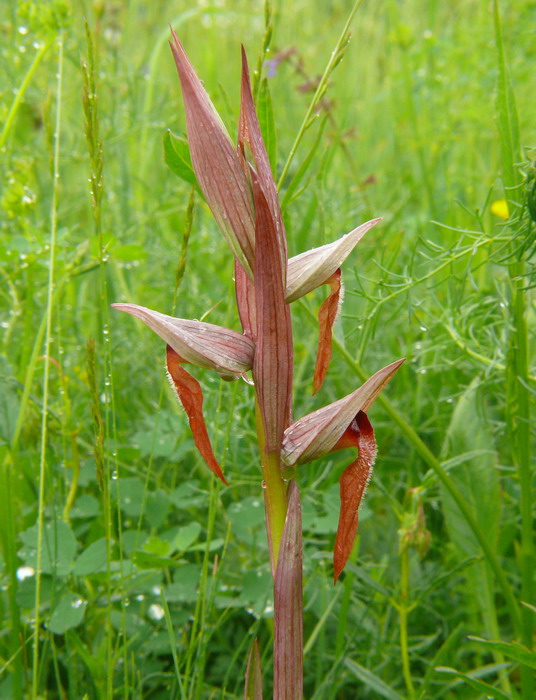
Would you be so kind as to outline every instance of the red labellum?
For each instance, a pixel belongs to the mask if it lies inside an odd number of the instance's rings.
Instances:
[[[175,389],[179,400],[187,415],[195,443],[201,455],[211,470],[224,484],[228,485],[221,468],[214,455],[208,434],[202,410],[203,402],[203,396],[201,387],[197,380],[181,367],[182,358],[168,345],[166,349],[166,357],[168,373]]]
[[[358,524],[358,509],[371,475],[377,451],[374,432],[366,413],[360,411],[337,445],[336,449],[352,445],[358,447],[359,453],[358,458],[347,467],[340,478],[340,491],[341,507],[334,551],[334,583],[336,583],[350,556],[356,536]]]
[[[332,276],[327,279],[325,283],[330,285],[331,292],[327,299],[321,305],[318,316],[319,320],[319,341],[313,383],[313,394],[317,393],[323,384],[332,355],[332,338],[333,326],[337,316],[339,307],[341,287],[341,271],[339,267]]]

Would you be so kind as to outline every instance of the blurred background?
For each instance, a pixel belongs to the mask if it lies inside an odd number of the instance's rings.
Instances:
[[[251,388],[242,382],[226,383],[207,371],[193,371],[203,386],[208,430],[231,487],[217,485],[195,449],[187,423],[165,379],[163,343],[140,323],[109,310],[109,303],[126,301],[240,330],[234,301],[232,256],[200,196],[188,210],[192,187],[166,167],[163,142],[167,130],[185,138],[184,109],[168,41],[172,24],[234,139],[239,113],[240,44],[244,44],[252,69],[261,64],[273,106],[277,179],[352,8],[349,0],[98,2],[6,2],[0,7],[0,329],[0,464],[1,579],[0,698],[241,698],[248,649],[255,635],[260,639],[267,697],[270,692],[272,596]],[[526,591],[531,479],[526,470],[534,380],[533,228],[528,203],[535,146],[534,77],[536,3],[522,0],[498,3],[503,44],[498,39],[493,3],[485,1],[364,0],[351,23],[351,37],[289,167],[281,192],[290,255],[332,241],[370,218],[383,217],[342,267],[346,292],[328,378],[317,398],[310,395],[317,340],[316,316],[325,288],[293,306],[296,360],[294,414],[297,418],[346,394],[379,368],[403,356],[409,359],[370,413],[379,446],[377,465],[360,516],[359,541],[344,580],[333,588],[331,555],[338,516],[338,477],[354,456],[345,451],[300,468],[305,553],[306,698],[481,698],[486,691],[466,678],[493,685],[494,697],[519,697],[520,672],[516,660],[467,637],[510,640],[518,633],[504,589],[447,484],[454,484],[484,534],[516,600]],[[517,104],[519,144],[509,100],[510,131],[506,132],[496,85],[508,74]],[[41,542],[43,574],[36,592],[36,547]],[[268,52],[262,55],[268,15],[271,34]],[[524,644],[533,632],[524,617]],[[40,642],[35,656],[36,610]]]

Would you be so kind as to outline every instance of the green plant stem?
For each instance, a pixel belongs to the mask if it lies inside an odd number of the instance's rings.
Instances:
[[[260,407],[256,401],[256,418],[258,442],[260,450],[268,535],[273,576],[275,574],[281,541],[285,524],[287,509],[287,483],[281,478],[281,467],[279,454],[274,452],[266,452],[265,448],[264,431]]]
[[[317,106],[327,87],[328,80],[331,73],[340,59],[343,48],[348,39],[348,34],[351,23],[360,5],[362,0],[356,0],[343,29],[326,67],[299,129],[284,166],[277,185],[278,192],[283,185],[299,145],[307,129],[309,128],[314,111]]]
[[[397,425],[418,454],[443,484],[458,507],[461,513],[477,539],[490,566],[494,573],[507,605],[516,634],[521,635],[521,615],[519,607],[505,574],[477,520],[460,491],[440,462],[421,439],[413,428],[385,396],[380,395],[377,400],[389,416]],[[338,339],[334,337],[333,345],[351,368],[364,382],[368,377],[362,367],[350,354]],[[306,305],[302,303],[311,317],[315,318],[314,314]]]
[[[46,464],[46,455],[48,434],[49,368],[51,364],[46,360],[44,368],[44,375],[40,457],[39,472],[37,534],[37,550],[35,580],[35,596],[34,609],[35,637],[33,649],[32,682],[31,698],[35,700],[38,696],[39,666],[39,637],[41,593],[41,575],[44,519],[44,507]],[[49,270],[44,356],[48,358],[50,351],[52,332],[52,319],[55,279],[54,274],[57,231],[57,215],[59,172],[62,85],[63,65],[63,32],[60,31],[58,42],[58,62],[56,92],[56,114],[54,140],[54,158],[52,192]]]
[[[411,607],[408,605],[409,589],[409,551],[407,546],[403,546],[400,553],[401,579],[401,599],[398,607],[400,632],[400,644],[403,672],[405,682],[409,699],[414,700],[415,696],[415,692],[412,679],[409,660],[408,637],[408,618]]]
[[[52,39],[44,44],[39,50],[25,76],[14,99],[7,117],[4,126],[0,135],[0,151],[4,146],[17,114],[19,106],[34,75],[41,61],[53,43]]]
[[[532,512],[532,482],[530,422],[531,418],[530,403],[530,395],[528,387],[528,328],[527,330],[525,293],[522,288],[525,284],[524,265],[521,261],[511,268],[513,291],[513,300],[512,309],[514,324],[513,353],[514,385],[513,389],[517,411],[513,417],[515,430],[514,445],[515,452],[514,457],[517,467],[520,486],[521,541],[520,565],[521,571],[521,599],[530,604],[534,604],[534,539]],[[530,649],[533,643],[533,613],[523,605],[521,609],[522,627],[521,641]],[[522,673],[522,684],[524,697],[534,697],[535,686],[533,671],[525,666]]]

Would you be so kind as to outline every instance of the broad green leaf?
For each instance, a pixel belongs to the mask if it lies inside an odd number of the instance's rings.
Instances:
[[[272,172],[275,177],[277,161],[277,142],[273,109],[268,80],[264,77],[261,83],[257,106],[257,112],[261,130]]]
[[[70,518],[93,518],[97,516],[99,512],[99,501],[93,496],[89,494],[82,494],[75,502],[75,503],[69,514]]]
[[[487,698],[493,698],[496,700],[511,700],[510,696],[507,695],[497,688],[495,688],[486,683],[475,678],[473,678],[452,668],[446,667],[440,667],[436,669],[438,672],[452,674],[464,681],[467,684],[484,695]]]
[[[190,547],[197,539],[201,531],[201,525],[197,522],[193,522],[179,529],[173,541],[173,546],[175,550],[182,552],[190,548]]]
[[[156,536],[152,536],[147,540],[143,546],[143,550],[148,553],[155,555],[159,557],[167,557],[170,553],[172,549],[171,544],[167,541],[160,538]]]
[[[465,460],[450,470],[450,474],[463,494],[465,500],[471,507],[482,529],[494,545],[497,541],[500,518],[501,490],[496,456],[492,450],[494,440],[484,413],[483,402],[478,388],[479,380],[475,379],[458,401],[452,415],[442,452],[444,459],[473,452],[474,456]],[[448,533],[452,541],[463,556],[472,556],[479,555],[481,550],[475,536],[446,490],[442,487],[442,500]]]
[[[160,529],[167,517],[171,505],[167,495],[164,491],[160,490],[150,492],[147,496],[145,506],[145,516],[150,526],[156,530]]]
[[[165,162],[173,173],[190,185],[194,186],[199,194],[203,196],[198,184],[192,165],[188,143],[186,139],[176,136],[170,130],[166,130],[163,138],[164,156]]]
[[[61,577],[68,575],[72,569],[77,548],[77,542],[69,524],[60,519],[45,522],[43,528],[43,536],[41,560],[41,569],[44,574],[54,574]],[[18,553],[19,557],[23,560],[24,564],[35,569],[37,565],[37,524],[22,532],[20,536],[25,546]]]
[[[173,559],[165,557],[161,557],[144,551],[137,551],[133,553],[131,558],[138,568],[143,569],[155,569],[166,568],[178,565],[177,561]]]
[[[145,488],[143,482],[136,477],[126,477],[121,479],[119,483],[120,503],[121,510],[127,515],[131,517],[137,517],[141,514],[141,510],[144,499]]]
[[[197,591],[201,572],[200,566],[196,564],[183,565],[176,569],[173,577],[174,582],[165,588],[164,592],[167,602],[183,602],[187,603],[196,601],[198,595]]]
[[[73,573],[78,576],[86,576],[93,573],[104,571],[106,567],[107,551],[105,538],[101,538],[90,545],[79,555],[74,564]]]
[[[376,694],[389,700],[404,700],[404,698],[377,676],[367,669],[354,661],[350,659],[345,659],[344,663],[350,672],[357,678],[370,688]]]
[[[506,656],[518,662],[526,665],[532,668],[536,669],[536,651],[531,651],[524,646],[517,642],[508,642],[487,640],[472,636],[469,636],[470,639],[484,645],[493,650],[502,653]]]
[[[76,593],[70,592],[62,597],[55,609],[48,624],[48,629],[55,634],[63,634],[68,630],[78,626],[82,621],[84,617],[87,602]]]
[[[148,258],[148,253],[145,247],[133,243],[118,246],[113,248],[113,257],[114,261],[126,262],[130,262],[144,260]]]

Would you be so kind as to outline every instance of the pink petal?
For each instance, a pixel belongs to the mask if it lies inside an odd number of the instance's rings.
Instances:
[[[262,691],[262,679],[260,654],[258,641],[255,639],[251,647],[247,665],[244,700],[262,700],[263,696]]]
[[[306,463],[325,455],[333,450],[359,411],[366,411],[405,360],[404,358],[388,365],[376,373],[354,392],[335,402],[313,412],[295,422],[285,430],[282,452],[282,461],[287,466]]]
[[[203,400],[202,390],[197,380],[182,368],[180,364],[183,360],[168,344],[166,352],[167,367],[170,379],[180,401],[187,415],[195,444],[201,455],[211,470],[224,484],[228,485],[221,468],[214,455],[208,434],[202,410]]]
[[[267,201],[255,177],[253,181],[256,215],[256,250],[254,270],[257,328],[257,339],[253,369],[253,376],[258,400],[263,420],[267,452],[276,451],[280,453],[284,430],[290,424],[292,392],[293,358],[292,333],[289,307],[284,298],[284,286],[282,277],[281,256],[276,228]]]
[[[288,490],[289,499],[286,520],[281,543],[274,585],[274,698],[293,700],[303,697],[303,632],[302,547],[301,507],[298,487],[295,481],[291,481]]]
[[[291,258],[288,263],[286,294],[286,299],[289,303],[301,297],[325,283],[343,263],[353,249],[366,233],[382,219],[376,218],[363,224],[334,242],[305,252]]]
[[[331,286],[331,293],[321,306],[319,312],[319,342],[313,382],[313,395],[317,392],[323,384],[332,355],[332,336],[333,326],[337,316],[340,304],[341,280],[341,272],[340,268],[325,282]]]
[[[279,204],[278,195],[265,145],[262,136],[251,90],[247,59],[244,48],[242,47],[241,109],[239,126],[238,143],[244,158],[246,157],[245,146],[247,145],[251,151],[260,186],[266,198],[274,222],[275,222],[281,255],[281,262],[284,272],[284,284],[286,284],[287,245],[283,222]]]
[[[178,70],[185,106],[189,144],[193,167],[199,184],[216,219],[233,252],[250,275],[253,266],[255,237],[255,221],[250,184],[231,140],[221,120],[176,35],[172,30],[173,41],[170,43]]]
[[[356,536],[358,524],[358,509],[372,472],[377,450],[374,432],[366,414],[360,410],[353,422],[354,444],[359,450],[358,458],[347,467],[340,478],[340,491],[341,507],[334,551],[334,583],[336,583],[350,556]]]
[[[250,339],[235,331],[209,323],[176,318],[133,304],[112,304],[113,308],[130,314],[140,319],[169,345],[170,345],[183,360],[201,367],[213,369],[226,376],[235,377],[251,369],[253,363],[254,345]]]

